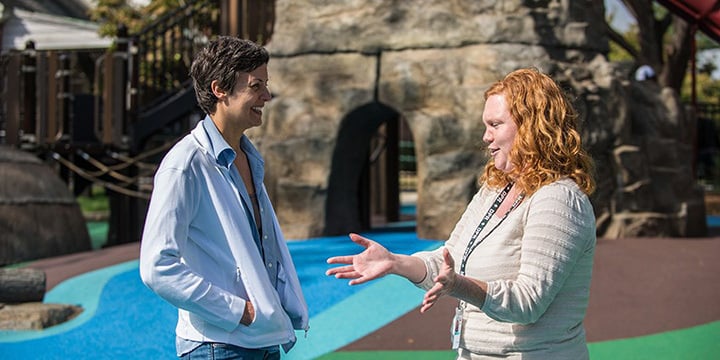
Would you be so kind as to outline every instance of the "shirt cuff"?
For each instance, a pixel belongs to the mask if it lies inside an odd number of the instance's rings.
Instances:
[[[417,283],[413,282],[414,285],[425,290],[428,290],[434,286],[434,280],[433,280],[436,276],[437,272],[435,268],[433,263],[427,258],[423,256],[416,256],[421,259],[425,265],[425,271],[426,269],[425,277],[421,281]],[[412,255],[415,256],[417,255]]]

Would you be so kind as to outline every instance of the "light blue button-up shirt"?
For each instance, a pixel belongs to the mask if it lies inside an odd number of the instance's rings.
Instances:
[[[217,164],[227,169],[230,173],[230,177],[239,191],[245,210],[246,215],[253,231],[253,238],[265,261],[264,262],[274,288],[277,283],[277,268],[276,263],[278,259],[278,250],[276,245],[276,235],[272,229],[272,218],[269,218],[262,203],[258,199],[261,224],[260,229],[265,229],[261,235],[255,220],[255,216],[251,198],[247,189],[236,166],[233,166],[233,162],[237,155],[233,149],[229,146],[213,122],[208,118],[201,123],[209,138]],[[264,168],[264,163],[260,155],[247,137],[244,134],[240,140],[240,146],[247,156],[257,198],[260,199],[258,193],[263,190]]]
[[[178,356],[185,353],[202,342],[221,342],[248,348],[265,348],[284,344],[287,351],[295,341],[294,330],[308,329],[307,306],[301,291],[296,272],[263,183],[263,159],[245,135],[240,140],[240,146],[247,155],[260,209],[261,233],[256,225],[252,203],[238,171],[233,162],[236,154],[222,137],[210,118],[206,117],[197,127],[170,150],[158,168],[143,235],[140,260],[140,270],[143,281],[160,296],[180,309],[176,331]],[[250,326],[239,325],[247,299],[252,300],[257,316]]]

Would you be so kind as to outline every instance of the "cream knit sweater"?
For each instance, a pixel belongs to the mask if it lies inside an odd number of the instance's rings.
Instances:
[[[543,187],[522,202],[469,256],[465,275],[488,282],[488,295],[480,308],[467,303],[465,310],[460,348],[460,356],[475,359],[492,358],[515,359],[587,359],[588,355],[583,324],[588,302],[594,251],[596,240],[594,212],[589,199],[572,180],[564,179]],[[467,244],[480,221],[497,197],[499,191],[483,187],[473,198],[445,244],[455,261],[457,272]],[[413,254],[426,262],[428,274],[419,287],[430,289],[442,263],[442,247],[434,251]],[[494,215],[477,239],[482,239],[501,219]]]

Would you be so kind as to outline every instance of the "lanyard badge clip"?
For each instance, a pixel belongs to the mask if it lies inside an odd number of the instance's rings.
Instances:
[[[451,334],[452,348],[454,350],[458,349],[459,347],[462,330],[463,314],[463,309],[464,305],[461,301],[456,308],[455,315],[452,322]]]

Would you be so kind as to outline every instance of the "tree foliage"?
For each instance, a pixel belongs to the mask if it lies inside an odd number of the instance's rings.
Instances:
[[[637,23],[621,34],[609,25],[613,17],[606,19],[607,31],[611,41],[609,58],[613,61],[633,60],[637,66],[645,64],[650,65],[656,72],[661,85],[673,88],[679,92],[684,99],[689,99],[691,91],[690,76],[690,62],[692,55],[692,41],[694,35],[697,51],[718,48],[718,44],[700,33],[694,34],[691,26],[682,18],[671,13],[666,9],[652,0],[621,0],[625,6],[635,19]],[[720,84],[718,80],[712,79],[711,75],[716,67],[711,58],[697,63],[697,95],[699,101],[718,102]]]
[[[127,0],[98,0],[97,4],[90,12],[90,18],[100,24],[99,35],[111,37],[117,35],[120,26],[125,26],[130,31],[136,31],[142,19],[140,10],[128,4]]]
[[[90,12],[91,19],[101,24],[100,27],[100,35],[105,36],[116,36],[119,28],[123,26],[127,28],[130,33],[136,33],[171,9],[186,5],[187,0],[150,0],[147,5],[141,6],[133,5],[129,0],[97,0],[97,4]]]

